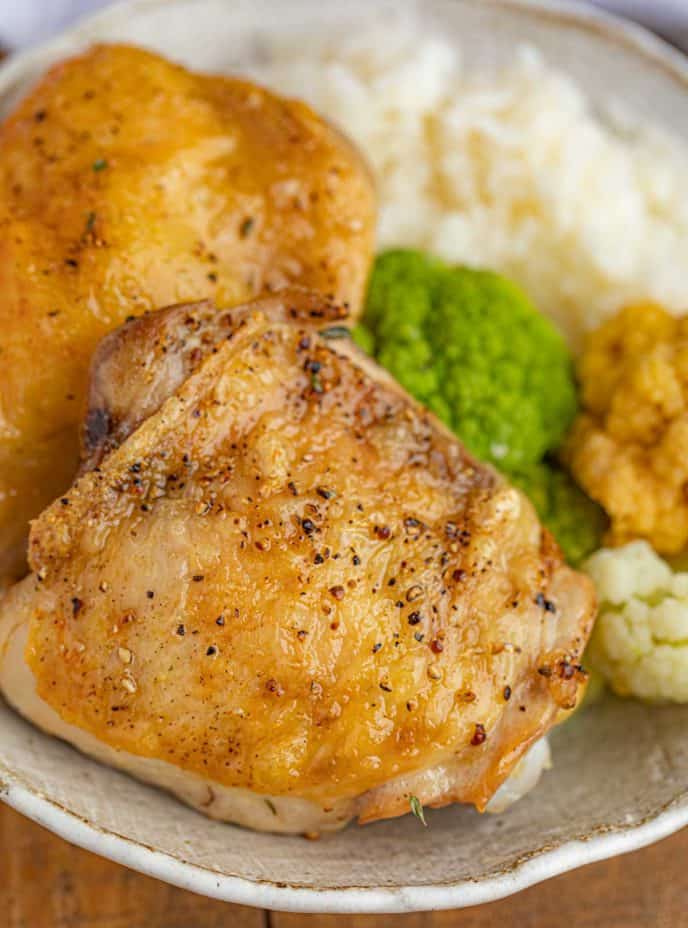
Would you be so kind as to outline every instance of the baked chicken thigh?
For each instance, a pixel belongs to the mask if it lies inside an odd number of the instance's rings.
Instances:
[[[112,334],[96,354],[84,441],[86,469],[72,487],[33,523],[30,542],[31,574],[9,592],[0,608],[0,687],[21,713],[98,758],[166,787],[209,815],[266,830],[304,832],[334,829],[356,816],[363,822],[406,813],[414,800],[431,807],[461,801],[483,809],[531,745],[577,704],[586,679],[579,663],[595,614],[590,580],[571,570],[525,498],[490,468],[475,461],[446,429],[342,335],[339,309],[297,290],[228,311],[218,312],[208,303],[149,314]]]
[[[354,315],[360,305],[371,256],[375,211],[372,179],[360,155],[344,137],[300,102],[286,100],[243,80],[194,74],[144,50],[122,46],[100,46],[54,67],[0,128],[0,316],[3,374],[0,384],[0,576],[22,572],[28,521],[72,482],[77,462],[77,432],[91,354],[99,339],[131,315],[186,299],[213,297],[219,305],[231,305],[288,284],[308,285],[349,304]]]

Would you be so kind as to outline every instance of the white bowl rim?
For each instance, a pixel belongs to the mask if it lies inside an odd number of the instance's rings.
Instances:
[[[465,880],[449,884],[370,888],[322,889],[300,887],[227,875],[182,860],[113,832],[103,830],[4,774],[0,783],[0,798],[17,811],[73,844],[130,868],[192,892],[222,901],[268,909],[303,913],[368,914],[399,913],[462,908],[499,900],[546,880],[585,865],[628,853],[661,840],[688,826],[688,804],[670,806],[653,818],[642,823],[587,839],[568,842],[552,850],[539,852],[507,872],[482,880]]]
[[[451,883],[369,888],[318,889],[228,875],[185,861],[111,831],[104,830],[21,783],[15,775],[3,768],[0,760],[0,801],[71,843],[137,871],[198,894],[228,902],[269,909],[305,913],[362,914],[403,913],[468,907],[499,900],[543,881],[585,865],[637,850],[667,837],[688,826],[688,801],[678,799],[650,819],[536,852],[506,872],[479,880],[463,880]],[[641,26],[572,0],[488,0],[492,5],[561,19],[565,25],[601,34],[605,40],[621,43],[662,69],[688,92],[688,57]],[[9,87],[49,52],[59,52],[65,42],[96,26],[101,28],[127,14],[166,4],[169,0],[122,0],[82,20],[55,38],[14,55],[0,67],[0,91]]]

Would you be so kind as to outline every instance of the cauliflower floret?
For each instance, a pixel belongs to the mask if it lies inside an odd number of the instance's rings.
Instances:
[[[595,584],[600,602],[599,615],[586,657],[592,667],[600,671],[619,695],[636,697],[646,701],[688,703],[688,573],[675,573],[652,549],[646,541],[637,541],[615,549],[603,549],[591,556],[583,566]]]
[[[566,442],[564,457],[581,486],[606,509],[612,523],[606,540],[615,546],[640,537],[648,540],[659,553],[676,554],[688,544],[688,317],[674,318],[657,305],[645,304],[628,307],[589,336],[578,370],[583,408]]]

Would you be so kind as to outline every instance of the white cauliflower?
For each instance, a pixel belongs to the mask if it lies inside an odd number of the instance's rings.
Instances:
[[[688,573],[675,573],[645,541],[637,541],[615,549],[602,549],[591,556],[582,567],[595,583],[600,603],[600,612],[586,657],[592,666],[601,672],[616,692],[623,696],[634,696],[644,701],[688,703]]]

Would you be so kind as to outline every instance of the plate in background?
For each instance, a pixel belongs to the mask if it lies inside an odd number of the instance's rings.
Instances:
[[[555,766],[534,792],[503,816],[482,816],[462,806],[428,812],[429,829],[423,829],[412,816],[346,831],[318,842],[255,833],[204,819],[163,793],[98,764],[30,726],[0,702],[0,796],[15,808],[78,845],[184,888],[234,902],[272,908],[324,912],[393,912],[466,906],[493,900],[576,866],[637,848],[688,825],[688,707],[651,708],[610,698],[575,718],[552,736]],[[667,126],[688,140],[688,66],[684,58],[641,30],[564,5],[536,0],[424,0],[421,10],[429,28],[460,39],[468,66],[488,67],[511,59],[516,44],[527,41],[575,78],[600,105],[611,95],[622,98],[635,112]],[[241,70],[267,28],[289,30],[364,28],[368,19],[383,19],[417,5],[411,0],[349,0],[345,8],[312,0],[134,0],[100,14],[49,44],[14,57],[0,69],[0,105],[5,111],[50,63],[97,39],[134,41],[202,70]]]

